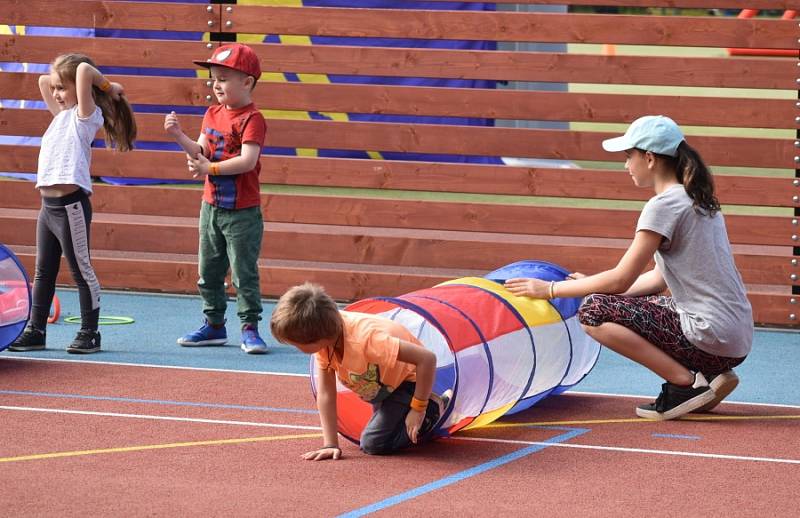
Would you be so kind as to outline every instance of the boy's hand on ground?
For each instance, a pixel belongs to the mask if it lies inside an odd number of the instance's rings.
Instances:
[[[419,438],[418,435],[419,431],[424,419],[425,413],[412,409],[410,409],[406,417],[405,421],[407,433],[412,443],[416,444]]]
[[[330,459],[337,460],[342,457],[342,452],[340,448],[336,447],[324,447],[319,449],[308,452],[300,456],[305,460],[312,460],[316,461]]]
[[[179,135],[182,131],[177,115],[174,111],[173,111],[165,116],[164,128],[166,132],[175,137]]]

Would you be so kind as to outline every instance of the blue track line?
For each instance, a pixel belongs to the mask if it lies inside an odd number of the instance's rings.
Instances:
[[[397,505],[422,495],[462,481],[509,463],[547,448],[547,444],[538,444],[529,446],[486,462],[435,481],[401,493],[372,504],[356,509],[341,515],[337,518],[356,518]],[[553,444],[561,443],[588,432],[590,429],[569,428],[567,432],[541,442]]]
[[[163,400],[156,400],[129,398],[122,397],[98,396],[28,391],[4,390],[0,390],[0,394],[31,396],[46,397],[68,399],[75,399],[109,401],[163,405],[229,409],[262,411],[267,412],[295,413],[304,414],[317,414],[316,410],[242,405],[194,402]]]

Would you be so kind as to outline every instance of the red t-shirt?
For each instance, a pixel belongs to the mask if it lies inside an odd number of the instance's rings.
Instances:
[[[227,109],[223,104],[209,107],[203,119],[202,130],[208,143],[209,158],[210,162],[220,162],[240,155],[243,143],[253,142],[263,147],[266,134],[266,122],[261,114],[252,103],[244,107],[234,110]],[[243,209],[260,205],[260,196],[259,175],[261,167],[260,160],[252,170],[236,175],[206,175],[203,198],[208,204],[227,209]]]

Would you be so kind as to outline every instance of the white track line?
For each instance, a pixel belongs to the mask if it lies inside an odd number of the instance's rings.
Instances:
[[[5,360],[24,361],[63,362],[68,363],[108,365],[113,366],[140,367],[182,370],[231,373],[238,373],[275,376],[298,377],[308,378],[309,374],[260,371],[255,371],[232,369],[206,368],[198,367],[179,366],[133,363],[105,361],[82,360],[78,360],[54,358],[40,358],[32,357],[20,358],[16,357],[2,356],[0,359]]]
[[[238,373],[273,376],[309,378],[308,374],[263,371],[254,371],[231,369],[208,368],[164,365],[101,361],[27,357],[25,358],[13,357],[2,355],[0,360],[60,362],[71,363],[134,367],[156,368],[193,371],[210,372]],[[559,395],[566,396],[572,395],[583,396],[599,396],[641,399],[653,398],[646,395],[568,391]],[[733,401],[726,400],[723,404],[755,406],[795,409],[800,409],[800,405]]]
[[[317,426],[297,425],[291,425],[257,422],[206,419],[168,416],[103,412],[61,409],[12,406],[0,406],[0,410],[21,411],[66,414],[130,418],[152,420],[157,420],[187,422],[211,424],[219,424],[260,427],[290,429],[313,430],[318,431],[322,428]]]
[[[789,464],[800,464],[800,459],[787,459],[764,457],[756,457],[721,454],[701,453],[680,451],[617,447],[591,445],[568,443],[559,443],[483,438],[460,437],[454,436],[449,439],[465,441],[485,442],[511,444],[524,445],[528,446],[533,445],[540,445],[550,447],[554,447],[580,449],[623,452],[628,453],[639,453],[672,456],[707,458],[730,460],[763,462]]]
[[[628,394],[608,393],[582,392],[580,391],[568,391],[560,395],[594,396],[602,396],[624,398],[646,399],[649,396],[636,395]],[[800,409],[800,405],[779,404],[732,401],[725,400],[722,404],[757,406],[771,407],[795,409]]]

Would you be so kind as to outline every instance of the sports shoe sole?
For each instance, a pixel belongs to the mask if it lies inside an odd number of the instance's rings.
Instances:
[[[715,398],[707,404],[695,410],[698,413],[708,412],[714,408],[731,393],[735,390],[739,383],[739,377],[731,370],[717,375],[709,384],[715,394]]]
[[[177,340],[177,344],[186,347],[192,347],[215,346],[219,346],[226,345],[228,340],[227,339],[220,339],[208,340],[197,342],[191,342],[180,339]]]
[[[661,413],[651,410],[644,409],[637,407],[636,412],[637,416],[644,418],[658,420],[670,420],[692,412],[709,403],[716,397],[713,390],[709,390],[696,396],[665,412]]]
[[[243,351],[248,354],[266,354],[269,350],[265,347],[254,347],[250,348],[248,347],[244,344],[243,343],[240,347],[242,351]]]
[[[8,351],[19,352],[36,351],[41,350],[45,350],[46,347],[43,343],[42,345],[20,346],[9,346],[7,349]]]
[[[89,354],[98,352],[102,349],[98,346],[93,348],[67,348],[67,352],[71,354]]]

